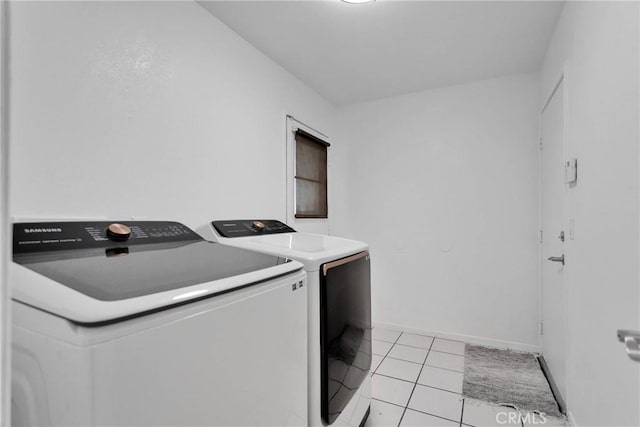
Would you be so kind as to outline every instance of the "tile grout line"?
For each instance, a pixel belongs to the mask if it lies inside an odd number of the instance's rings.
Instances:
[[[412,384],[415,382],[410,380],[409,380],[392,376],[385,374],[376,373],[375,375],[377,375],[383,377],[400,381],[407,383]]]
[[[422,414],[427,415],[431,417],[436,418],[447,421],[454,424],[456,423],[454,420],[438,415],[420,410],[411,408],[406,408],[409,410]],[[396,405],[394,405],[398,407],[400,406]],[[470,426],[468,427],[472,427],[474,426]]]
[[[451,355],[462,357],[464,357],[464,354],[460,355],[462,354],[457,353],[447,352],[439,350],[431,350],[437,353],[441,353]]]
[[[380,363],[381,364],[384,359],[388,358],[414,364],[422,365],[442,370],[463,374],[465,372],[459,370],[432,365],[426,365],[426,362],[417,362],[413,360],[409,360],[398,357],[391,356],[389,355],[391,351],[396,345],[410,347],[414,349],[427,350],[428,354],[432,352],[454,356],[460,357],[464,358],[464,355],[439,351],[431,349],[425,349],[424,347],[420,347],[408,346],[404,344],[396,343],[398,342],[393,343],[386,341],[376,340],[379,341],[384,342],[392,345],[391,349],[383,356],[378,354],[378,356],[382,356],[383,358]]]
[[[404,406],[382,399],[378,398],[373,398],[372,396],[372,400],[375,400],[381,402],[398,407],[399,408],[404,408]]]
[[[378,369],[382,364],[387,357],[390,352],[396,344],[404,332],[405,331],[401,331],[399,336],[396,339],[392,345],[386,353],[378,364],[376,368],[372,373],[371,376],[372,376],[376,373]],[[373,333],[372,335],[372,340],[373,338]]]
[[[448,418],[443,417],[443,416],[423,411],[418,409],[414,409],[410,408],[410,410],[416,412],[436,418],[451,422],[451,423],[455,423],[456,422]],[[405,408],[405,407],[396,403],[390,402],[382,399],[376,398],[372,398],[372,400],[374,400],[399,408]],[[474,426],[470,426],[468,427],[472,427]]]
[[[419,365],[423,365],[422,364],[421,362],[416,362],[412,360],[408,360],[399,358],[398,357],[388,356],[388,358],[401,361],[410,363]],[[422,350],[427,350],[425,349],[424,349]]]
[[[464,371],[459,371],[454,369],[446,368],[441,367],[432,365],[426,365],[426,362],[424,366],[430,367],[431,368],[435,368],[448,371],[457,373],[462,374],[464,374]]]
[[[393,342],[393,344],[396,344],[400,346],[409,347],[415,349],[420,349],[425,350],[426,348],[420,346],[401,343],[397,342]],[[462,356],[464,356],[456,353],[446,352],[434,349],[432,351],[440,353],[444,353],[453,355]],[[418,335],[425,338],[431,338],[434,342],[436,338],[431,336],[423,335]],[[383,342],[390,343],[392,342],[374,338],[374,340]]]
[[[420,376],[425,365],[432,348],[436,338],[432,338],[432,341],[428,350],[421,368],[415,381],[412,390],[408,399],[405,407],[398,423],[398,427],[400,427],[400,426],[408,408],[408,405],[410,401],[417,386]]]
[[[436,390],[437,390],[462,396],[462,393],[461,393],[447,389],[442,388],[433,386],[432,385],[424,384],[418,382],[418,385],[420,385],[423,387],[430,388]],[[391,376],[391,375],[376,373],[376,375],[383,377],[392,379],[408,383],[416,383],[413,381],[407,380],[402,378]],[[401,406],[403,405],[399,405],[397,406]],[[427,366],[429,365],[424,365]],[[419,376],[418,379],[419,381]]]

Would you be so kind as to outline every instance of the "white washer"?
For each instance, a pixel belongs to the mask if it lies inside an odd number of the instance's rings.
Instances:
[[[307,424],[307,324],[305,275],[299,262],[208,242],[185,226],[176,222],[128,221],[120,225],[101,222],[14,223],[14,261],[11,272],[13,324],[12,425],[48,426],[53,425],[95,426],[222,425],[251,425],[298,426]]]
[[[307,274],[309,340],[308,344],[309,366],[309,424],[315,426],[335,424],[353,427],[363,425],[368,416],[371,398],[371,328],[370,261],[367,244],[361,242],[329,236],[297,232],[280,221],[272,220],[231,220],[212,222],[196,230],[207,239],[220,243],[293,259],[302,263]]]

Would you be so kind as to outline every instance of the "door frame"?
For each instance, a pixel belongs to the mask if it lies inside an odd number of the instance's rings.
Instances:
[[[565,264],[562,277],[563,296],[566,313],[564,329],[565,329],[564,356],[565,367],[564,372],[565,396],[561,395],[543,355],[544,350],[542,336],[544,331],[543,306],[543,270],[544,266],[543,241],[542,206],[543,202],[543,144],[542,140],[543,120],[543,113],[562,84],[563,104],[563,129],[562,146],[563,162],[569,158],[569,86],[568,82],[569,70],[568,62],[565,62],[546,95],[538,116],[539,129],[538,136],[538,172],[539,176],[538,213],[539,280],[539,328],[538,343],[540,350],[540,355],[539,359],[541,367],[550,385],[562,413],[567,414],[567,401],[569,401],[570,387],[567,367],[570,356],[569,345],[569,288],[570,264],[571,259],[569,255],[569,263]],[[563,194],[563,211],[562,226],[565,233],[564,250],[565,258],[570,252],[570,242],[573,238],[573,231],[569,229],[570,207],[568,199],[568,185],[565,183]]]

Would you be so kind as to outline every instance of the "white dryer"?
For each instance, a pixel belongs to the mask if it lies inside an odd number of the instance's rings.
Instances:
[[[167,426],[257,425],[296,426],[307,424],[306,278],[300,263],[285,258],[252,252],[208,242],[179,222],[127,221],[120,223],[98,222],[15,223],[14,230],[13,262],[11,273],[13,323],[12,332],[12,425],[49,426]]]
[[[282,222],[275,220],[231,220],[212,222],[196,230],[207,239],[227,245],[293,259],[302,263],[307,274],[308,311],[309,399],[309,424],[313,426],[332,425],[356,427],[364,424],[369,414],[371,395],[371,320],[370,259],[367,245],[361,242],[329,236],[297,232]]]

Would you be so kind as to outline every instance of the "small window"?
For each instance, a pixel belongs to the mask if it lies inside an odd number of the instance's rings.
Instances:
[[[327,191],[327,149],[330,144],[308,133],[298,129],[295,135],[295,177],[296,209],[295,218],[328,218]]]

